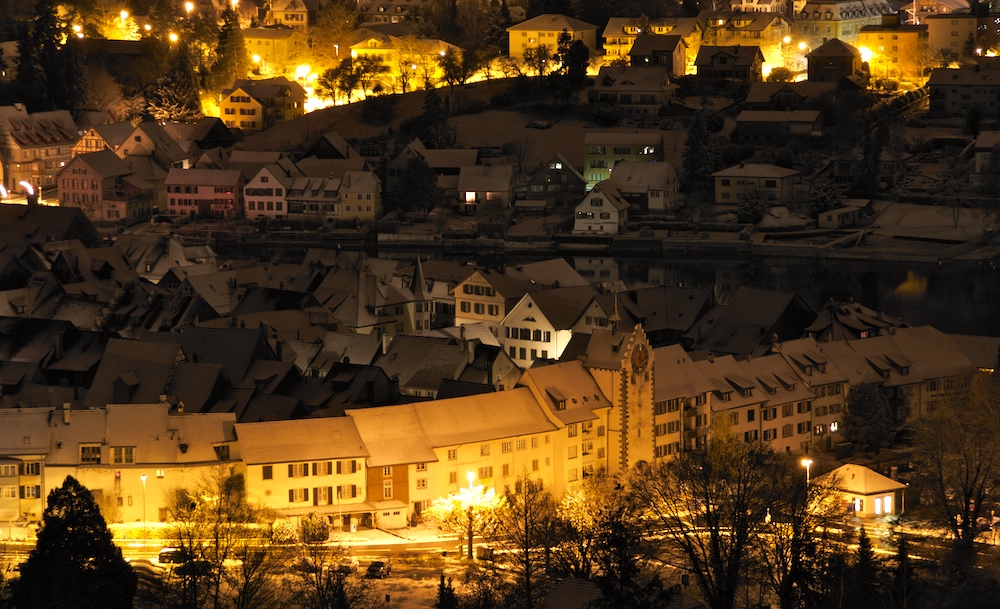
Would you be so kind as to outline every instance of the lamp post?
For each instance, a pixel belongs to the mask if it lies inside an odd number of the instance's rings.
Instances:
[[[807,486],[810,482],[810,473],[811,466],[813,462],[811,459],[805,458],[801,460],[801,465],[806,468],[806,478]]]
[[[143,490],[143,549],[145,550],[147,543],[147,532],[146,509],[146,483],[147,477],[144,473],[140,477],[142,482]]]
[[[467,558],[472,561],[473,555],[474,516],[474,506],[471,495],[472,495],[473,485],[475,477],[475,473],[471,470],[467,472],[467,478],[469,482],[470,499],[467,511],[467,527],[468,549]]]

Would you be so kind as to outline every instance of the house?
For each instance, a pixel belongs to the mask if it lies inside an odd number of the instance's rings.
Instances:
[[[437,184],[448,198],[457,197],[458,178],[462,167],[478,165],[480,160],[480,149],[429,149],[419,139],[415,139],[404,147],[385,164],[385,192],[398,194],[403,182],[403,177],[411,162],[419,158],[425,162],[438,176]]]
[[[798,382],[811,391],[813,395],[808,409],[811,415],[812,437],[811,446],[816,448],[831,449],[839,441],[849,389],[848,377],[834,362],[829,352],[824,349],[824,343],[814,338],[804,338],[774,343],[773,352],[784,358],[793,374],[785,377],[786,382]]]
[[[908,161],[913,155],[899,150],[883,149],[880,154],[877,167],[876,184],[881,188],[888,188],[899,182],[906,170]],[[853,184],[867,178],[862,149],[854,149],[833,159],[834,179],[842,183]]]
[[[974,168],[970,176],[970,183],[972,187],[980,190],[995,191],[1000,184],[1000,131],[981,131],[976,139],[974,149]]]
[[[486,269],[476,269],[464,280],[455,286],[455,324],[459,326],[480,323],[484,323],[494,331],[506,316],[527,292],[539,290],[543,287],[525,280],[512,278],[500,273]]]
[[[893,27],[882,25],[871,25],[862,27],[858,37],[858,49],[868,49],[871,54],[869,61],[871,77],[891,79],[916,83],[922,85],[927,77],[927,72],[932,66],[928,56],[927,47],[928,36],[926,25],[898,25]]]
[[[793,110],[789,111],[769,110],[744,110],[737,115],[734,139],[740,143],[760,145],[781,146],[794,139],[803,143],[822,136],[824,127],[823,114],[818,110]]]
[[[945,58],[956,60],[961,59],[964,54],[963,49],[971,37],[979,48],[992,48],[998,43],[998,35],[992,27],[995,16],[988,14],[980,14],[970,11],[953,11],[949,13],[934,14],[926,16],[922,23],[927,25],[928,41],[928,46],[931,52],[941,52]]]
[[[280,73],[285,72],[291,61],[300,55],[307,46],[307,42],[301,29],[270,27],[251,27],[242,29],[247,53],[252,57],[259,58],[255,62],[261,73]]]
[[[216,117],[204,117],[194,122],[167,121],[162,125],[164,130],[183,150],[188,151],[193,156],[200,152],[215,148],[231,148],[235,142],[233,135],[220,118]]]
[[[558,359],[574,334],[572,328],[584,309],[589,303],[595,292],[590,286],[554,288],[526,294],[516,306],[509,312],[500,325],[501,340],[508,352],[511,359],[524,369],[530,368],[536,359]]]
[[[654,162],[663,160],[663,137],[661,133],[651,131],[643,132],[637,130],[633,132],[589,132],[585,134],[584,143],[585,147],[584,172],[589,188],[609,178],[612,170],[617,162],[626,161]]]
[[[493,205],[505,210],[510,207],[513,197],[513,167],[509,165],[472,165],[461,168],[457,185],[459,202],[467,214],[475,214],[480,206]]]
[[[313,157],[318,159],[337,160],[347,160],[361,157],[360,153],[354,148],[336,131],[330,131],[320,136],[314,144],[302,154],[302,159]]]
[[[944,68],[933,68],[927,83],[929,90],[929,113],[933,116],[963,116],[970,108],[977,107],[986,116],[998,116],[998,100],[1000,100],[1000,70],[982,69],[977,67],[956,69]]]
[[[906,484],[889,478],[861,465],[846,464],[813,479],[813,484],[828,487],[837,492],[848,512],[861,519],[870,519],[888,517],[902,514]]]
[[[565,258],[553,258],[530,263],[508,266],[503,270],[506,276],[528,282],[545,287],[567,287],[588,286],[592,283],[580,275],[569,263]]]
[[[774,12],[705,11],[698,16],[705,25],[704,39],[717,46],[740,45],[758,45],[765,47],[777,48],[777,42],[791,34],[791,25],[782,14]]]
[[[597,184],[575,208],[573,234],[593,234],[618,235],[622,233],[628,220],[629,203],[609,179]]]
[[[688,57],[688,45],[680,34],[669,35],[639,34],[629,50],[629,64],[634,67],[649,67],[666,66],[671,75],[682,76],[687,73]]]
[[[37,191],[55,185],[56,176],[65,164],[71,160],[73,147],[80,138],[75,124],[68,111],[58,111],[29,113],[21,103],[10,106],[0,106],[0,157],[2,183],[8,192],[22,191],[21,182],[30,183]]]
[[[282,163],[265,165],[247,181],[243,188],[245,203],[244,215],[246,219],[253,221],[261,219],[278,220],[289,217],[292,213],[288,201],[288,197],[295,181],[303,176],[289,160]]]
[[[243,197],[243,174],[237,170],[193,169],[183,169],[171,168],[166,180],[169,213],[176,215],[232,219],[242,217],[244,212]]]
[[[377,33],[350,46],[350,55],[355,58],[362,57],[374,58],[386,66],[387,72],[377,77],[385,91],[406,93],[443,79],[444,73],[439,60],[447,53],[461,53],[460,48],[441,39],[418,38],[414,36],[397,36],[390,34]]]
[[[859,33],[864,26],[881,24],[883,16],[895,13],[894,6],[884,0],[810,0],[800,7],[795,7],[794,17],[797,32],[806,40],[809,48],[815,49],[824,43],[836,39],[850,45],[856,44]]]
[[[191,166],[191,154],[174,139],[168,132],[165,126],[155,122],[145,122],[135,126],[133,130],[117,148],[115,152],[121,158],[127,161],[131,161],[132,157],[140,157],[149,159],[163,169],[168,169],[172,167],[185,168]]]
[[[588,93],[589,103],[610,104],[618,108],[627,118],[659,118],[663,113],[665,108],[674,97],[677,87],[670,82],[669,67],[640,67],[606,66],[601,68],[592,88]]]
[[[855,47],[839,39],[835,38],[827,41],[807,55],[808,71],[808,81],[813,82],[838,82],[842,79],[862,72],[863,59],[860,51]]]
[[[135,128],[130,122],[125,121],[120,123],[97,125],[86,130],[77,143],[72,147],[72,156],[108,149],[114,151],[132,134]]]
[[[364,0],[358,4],[358,11],[362,23],[370,26],[374,24],[394,24],[417,20],[434,8],[433,0]]]
[[[652,19],[611,17],[602,34],[604,53],[604,61],[609,64],[629,57],[632,48],[640,36],[680,36],[687,51],[687,61],[691,62],[702,42],[704,28],[700,21],[693,17],[664,17]],[[685,69],[674,73],[679,76],[691,72],[692,65],[687,65]]]
[[[310,23],[314,20],[317,7],[313,5],[312,12],[304,0],[275,0],[268,5],[268,9],[264,18],[264,26],[278,26],[299,32],[306,32]],[[248,52],[254,52],[248,47]]]
[[[303,420],[241,423],[235,424],[235,431],[246,468],[245,479],[247,498],[275,510],[279,515],[298,519],[314,512],[322,513],[337,530],[351,531],[359,525],[372,527],[373,506],[367,502],[366,461],[370,454],[352,417],[327,417]]]
[[[770,206],[783,206],[792,203],[793,185],[799,174],[794,170],[767,164],[742,164],[711,174],[715,181],[715,204],[720,205],[737,205],[746,193],[756,193]]]
[[[92,221],[99,222],[107,221],[119,224],[133,224],[149,219],[156,211],[153,185],[132,174],[131,168],[110,149],[78,155],[58,173],[58,197],[61,207],[80,207]]]
[[[764,57],[759,46],[716,46],[702,45],[695,59],[695,64],[699,78],[712,79],[734,79],[749,82],[760,82],[763,78],[762,73]]]
[[[270,128],[279,123],[305,115],[306,92],[301,85],[282,76],[273,78],[261,80],[249,80],[237,79],[231,88],[223,90],[221,94],[220,113],[227,127],[240,129],[249,132],[262,131]]]
[[[807,336],[813,338],[818,342],[822,342],[865,339],[875,336],[892,327],[909,327],[899,318],[887,315],[883,312],[873,310],[851,299],[847,302],[837,302],[831,298],[826,302],[813,323],[805,329]]]
[[[553,204],[560,204],[570,200],[574,200],[586,191],[587,181],[573,165],[569,163],[561,153],[558,153],[531,178],[526,185],[526,195],[533,199],[542,199]]]
[[[731,0],[730,10],[734,12],[752,12],[775,13],[785,14],[787,10],[787,2],[780,0]]]
[[[906,25],[917,25],[926,24],[929,18],[939,15],[948,15],[954,13],[963,13],[968,11],[970,4],[967,0],[913,0],[900,7],[900,13],[906,20]]]
[[[624,199],[630,203],[630,214],[676,212],[682,201],[680,194],[678,174],[672,164],[667,162],[653,162],[619,161],[611,172],[610,182],[619,192]]]
[[[823,212],[817,217],[817,224],[819,228],[826,229],[836,229],[854,227],[858,226],[859,220],[861,216],[862,208],[855,206],[842,206],[837,208]]]
[[[520,60],[524,59],[526,50],[536,48],[544,45],[552,54],[559,48],[559,38],[565,34],[573,41],[581,40],[593,56],[597,50],[597,26],[561,14],[542,14],[507,28],[509,40],[509,56]]]
[[[809,109],[807,105],[815,108],[824,96],[835,96],[838,91],[836,83],[802,81],[789,83],[771,82],[753,82],[741,107],[745,110],[777,110],[784,111]]]
[[[656,364],[653,368],[653,423],[656,427],[656,444],[661,447],[657,452],[661,458],[671,458],[682,452],[700,449],[707,446],[711,436],[711,403],[716,385],[703,375],[700,368],[678,344],[653,349],[653,359]]]

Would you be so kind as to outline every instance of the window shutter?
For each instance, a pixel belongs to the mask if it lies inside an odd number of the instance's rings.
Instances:
[[[352,460],[351,463],[351,473],[356,473],[357,471],[357,462],[354,460]]]
[[[24,474],[25,476],[25,467],[24,462],[19,462],[18,466],[19,470],[19,475],[23,476]],[[23,494],[22,497],[23,499]]]
[[[293,468],[293,464],[289,464],[288,467],[288,477],[290,478],[294,476]]]
[[[293,489],[289,489],[288,494],[290,504],[292,502],[294,502],[294,491]]]
[[[313,462],[311,466],[312,470],[312,475],[315,476],[317,475],[317,463],[315,462]]]
[[[336,472],[338,475],[342,473],[342,462],[337,460],[336,465]]]
[[[309,476],[309,465],[310,464],[306,463],[304,465],[303,463],[303,468],[304,476]]]
[[[327,503],[328,505],[333,503],[333,487],[331,486],[332,487],[327,487],[327,496],[328,500]]]
[[[357,486],[355,485],[351,485],[351,497],[356,499],[357,495]]]
[[[328,474],[332,473],[332,462],[330,461],[327,462],[326,473]]]
[[[35,496],[36,498],[40,498],[41,496],[40,489],[40,485],[35,485]]]
[[[314,506],[318,504],[318,489],[314,487],[313,492],[313,504]]]
[[[23,499],[25,498],[25,488],[23,485],[19,487],[19,490],[20,498]]]
[[[309,501],[309,490],[310,489],[307,488],[303,489],[304,493],[304,499],[305,501]]]

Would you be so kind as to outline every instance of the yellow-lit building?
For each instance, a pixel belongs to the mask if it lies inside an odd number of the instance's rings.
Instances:
[[[232,89],[222,90],[222,98],[219,105],[222,119],[227,127],[253,132],[266,130],[278,123],[305,115],[306,92],[301,85],[284,77],[260,80],[236,80]]]
[[[692,63],[702,42],[704,28],[697,18],[662,18],[650,20],[635,18],[615,18],[610,19],[602,35],[604,42],[603,49],[605,62],[628,61],[632,47],[639,35],[680,36],[686,48],[688,63]]]
[[[380,76],[381,86],[391,91],[405,92],[433,85],[443,79],[443,71],[440,65],[440,60],[448,51],[461,54],[463,49],[442,40],[417,38],[410,36],[396,36],[385,34],[376,34],[351,46],[350,51],[352,58],[372,57],[377,59],[389,69]]]
[[[509,39],[509,56],[520,60],[524,59],[526,49],[538,47],[544,44],[553,55],[557,50],[560,36],[564,33],[568,34],[572,40],[579,40],[583,42],[594,56],[598,49],[597,42],[597,26],[564,15],[554,14],[543,14],[507,28]]]
[[[253,60],[255,68],[262,74],[271,74],[288,72],[296,58],[307,49],[307,42],[304,33],[298,30],[292,29],[258,28],[248,28],[243,30],[243,34],[247,51]]]
[[[927,76],[924,72],[931,67],[927,50],[927,25],[893,27],[877,26],[866,26],[861,29],[858,40],[858,45],[863,57],[870,53],[868,61],[872,78],[883,78],[914,82],[922,85],[926,80]]]

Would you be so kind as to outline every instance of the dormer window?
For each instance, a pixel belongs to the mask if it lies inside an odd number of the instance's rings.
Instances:
[[[742,396],[745,397],[751,397],[752,395],[753,388],[749,388],[744,388],[742,391]]]
[[[722,401],[726,402],[731,400],[731,391],[721,392],[721,397]]]

